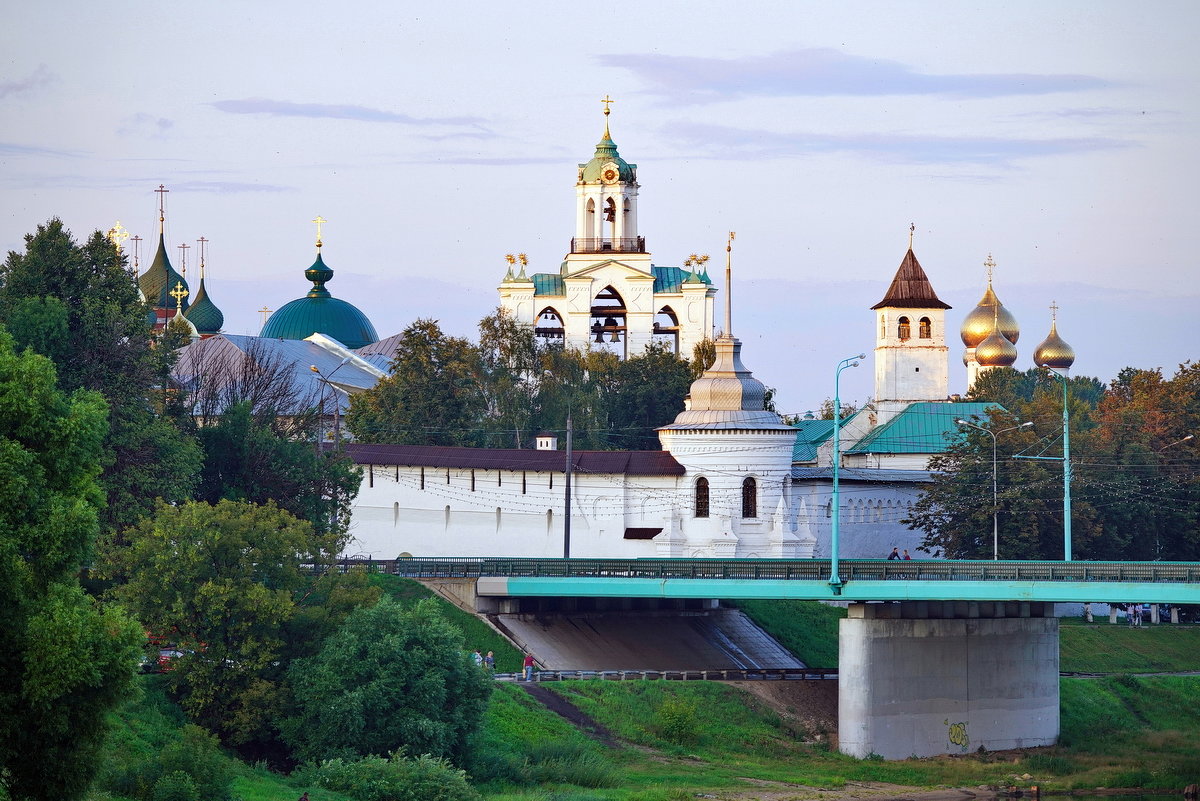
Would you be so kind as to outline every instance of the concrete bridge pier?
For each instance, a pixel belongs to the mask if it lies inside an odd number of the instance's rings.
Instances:
[[[880,603],[852,603],[839,631],[839,745],[841,752],[861,758],[874,754],[890,759],[1037,746],[1055,744],[1059,733],[1059,634],[1052,602],[905,601]]]

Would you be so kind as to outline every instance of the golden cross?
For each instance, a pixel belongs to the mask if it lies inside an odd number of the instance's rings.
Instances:
[[[1053,299],[1049,308],[1052,312],[1052,321],[1056,321],[1056,313],[1060,307],[1056,303]]]
[[[328,221],[319,215],[311,221],[317,225],[317,233],[316,246],[318,249],[322,247],[322,225]]]
[[[177,300],[177,313],[181,312],[181,307],[183,299],[189,295],[189,291],[183,287],[182,283],[177,282],[176,286],[168,294]]]
[[[191,247],[185,243],[178,246],[181,253],[181,267],[180,271],[181,275],[186,275],[186,250]]]
[[[126,229],[124,229],[119,219],[108,232],[108,237],[115,247],[120,251],[124,241],[128,239],[130,235]]]
[[[610,98],[606,92],[606,96],[601,101],[604,105],[604,113],[607,117],[610,113],[610,109],[609,107],[611,103],[616,102]]]
[[[988,282],[989,286],[992,283],[994,267],[996,266],[991,253],[989,252],[987,259],[983,264],[987,269]]]
[[[139,268],[140,245],[142,238],[140,236],[136,235],[131,237],[131,239],[134,243],[134,249],[135,253],[134,266],[135,270]]]
[[[728,233],[727,246],[727,252],[731,251],[731,247],[732,241],[734,241],[736,237],[736,232],[731,231]]]
[[[265,304],[258,312],[262,317],[262,325],[265,325],[269,317],[274,311],[270,309]]]

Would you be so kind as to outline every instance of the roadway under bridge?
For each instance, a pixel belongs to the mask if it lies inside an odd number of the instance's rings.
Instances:
[[[376,568],[437,583],[454,582],[475,610],[520,629],[518,641],[543,654],[580,648],[591,659],[623,648],[632,660],[638,643],[672,642],[660,618],[657,631],[632,622],[675,610],[676,618],[710,616],[717,599],[798,599],[848,602],[848,615],[839,628],[838,730],[840,751],[862,758],[874,753],[890,759],[1054,744],[1059,734],[1059,644],[1054,602],[1079,602],[1200,604],[1200,563],[998,562],[843,560],[836,567],[828,560],[685,560],[492,559],[407,559],[375,564]],[[702,637],[730,640],[738,651],[736,638],[710,627]],[[789,667],[770,665],[768,648],[754,667]],[[642,665],[629,667],[662,669],[669,665]]]

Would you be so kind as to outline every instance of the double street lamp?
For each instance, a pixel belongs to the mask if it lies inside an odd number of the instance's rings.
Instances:
[[[840,456],[840,374],[847,368],[859,366],[861,360],[865,359],[865,354],[861,353],[857,356],[845,358],[838,364],[835,374],[835,392],[833,413],[834,417],[833,438],[833,476],[832,499],[831,574],[828,582],[836,594],[840,594],[843,583],[839,574],[839,534],[840,512],[839,480]]]
[[[959,418],[956,423],[974,428],[988,434],[992,439],[992,463],[993,505],[993,559],[998,561],[998,502],[997,479],[997,435],[1003,433],[1031,426],[1033,422],[1027,422],[995,432],[989,429]]]
[[[330,389],[333,402],[334,422],[333,428],[334,446],[335,450],[341,451],[340,421],[340,403],[337,397],[337,391],[349,395],[347,391],[333,384],[330,379],[336,372],[351,361],[353,357],[346,357],[332,370],[326,375],[315,365],[310,365],[310,371],[315,374],[318,380]],[[324,414],[324,393],[322,393],[322,417]],[[318,444],[322,437],[318,436]]]

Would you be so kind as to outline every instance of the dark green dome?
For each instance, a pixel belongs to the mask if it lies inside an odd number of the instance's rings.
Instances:
[[[593,158],[585,164],[580,164],[580,180],[584,183],[597,183],[604,180],[603,169],[606,164],[616,164],[618,172],[617,181],[624,183],[636,183],[636,165],[628,163],[620,157],[615,143],[611,138],[606,124],[604,135],[597,145]]]
[[[187,282],[171,265],[166,249],[163,235],[160,233],[158,249],[151,265],[138,279],[139,287],[148,303],[161,308],[176,309],[177,303],[170,293],[180,283],[185,291],[189,288]],[[180,304],[183,310],[189,309],[189,299],[186,295]]]
[[[223,314],[208,296],[203,278],[202,277],[193,303],[188,308],[184,315],[196,328],[201,335],[213,335],[219,333],[224,323]]]
[[[354,305],[331,296],[323,285],[333,277],[333,271],[325,265],[319,252],[316,261],[305,272],[305,277],[313,282],[313,287],[305,297],[291,301],[272,314],[260,332],[262,338],[302,340],[317,332],[331,337],[350,349],[357,349],[378,341],[378,336],[370,320]]]

